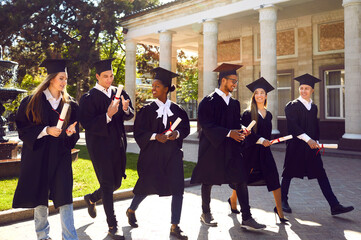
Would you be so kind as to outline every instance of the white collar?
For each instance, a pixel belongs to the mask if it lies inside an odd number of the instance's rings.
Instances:
[[[229,91],[228,95],[222,91],[218,88],[216,88],[215,91],[219,96],[223,97],[223,96],[227,97],[231,97],[232,95]]]
[[[111,89],[112,91],[112,86],[111,86],[107,89],[100,85],[101,84],[95,83],[97,84],[93,87],[96,89],[102,92],[110,98],[111,96],[111,91],[112,93]]]
[[[229,91],[228,95],[219,89],[217,88],[216,87],[215,92],[221,97],[222,97],[226,104],[229,105],[229,104],[230,99],[232,95]]]
[[[60,93],[60,95],[58,99],[57,99],[53,96],[48,88],[44,90],[43,93],[45,94],[46,98],[49,102],[50,99],[51,101],[60,102],[60,101],[62,98],[62,93]]]
[[[300,95],[298,98],[298,100],[307,108],[305,109],[310,110],[312,105],[312,101],[313,102],[311,98],[309,102],[301,97]]]
[[[267,114],[267,110],[266,109],[266,114],[264,118],[260,110],[258,110],[258,113],[264,120]]]
[[[167,124],[167,120],[168,116],[173,116],[173,114],[171,110],[170,109],[171,102],[168,98],[165,103],[164,103],[158,99],[156,99],[155,102],[159,108],[158,109],[156,112],[158,113],[157,118],[163,117],[162,121],[165,128],[166,128]]]

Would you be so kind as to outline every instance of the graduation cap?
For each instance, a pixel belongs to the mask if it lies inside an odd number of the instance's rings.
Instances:
[[[175,89],[175,87],[170,85],[172,84],[172,78],[180,76],[177,74],[172,72],[161,67],[156,67],[158,68],[155,68],[151,71],[156,74],[155,75],[154,79],[160,80],[166,88],[167,87],[168,87],[170,92],[174,91]]]
[[[313,89],[315,84],[316,83],[321,81],[321,80],[307,73],[305,74],[295,78],[293,78],[301,84],[299,85],[303,85],[303,84],[311,86]]]
[[[66,72],[66,65],[69,60],[65,59],[45,59],[40,65],[40,67],[45,67],[47,70],[47,74],[49,74],[61,72]]]
[[[233,64],[223,63],[215,69],[214,68],[213,72],[219,72],[219,78],[218,83],[220,84],[222,79],[230,75],[237,75],[237,73],[236,71],[244,65],[239,65]]]
[[[262,77],[247,85],[246,87],[253,92],[257,89],[260,88],[264,89],[266,93],[267,93],[271,91],[275,89],[274,88],[267,80]]]
[[[105,71],[112,70],[112,61],[116,58],[110,58],[112,59],[101,60],[96,62],[92,64],[93,65],[91,66],[96,68],[96,73],[99,75],[103,72]]]

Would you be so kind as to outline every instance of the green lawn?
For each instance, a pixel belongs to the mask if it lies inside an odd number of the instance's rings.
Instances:
[[[73,176],[74,180],[73,193],[73,197],[79,197],[91,192],[99,188],[99,184],[96,177],[91,161],[90,161],[88,152],[85,146],[78,145],[74,148],[80,149],[79,156],[77,161],[73,163]],[[6,210],[11,208],[13,196],[14,194],[18,178],[14,178],[10,179],[0,179],[0,211]],[[137,164],[138,154],[131,153],[127,153],[127,165],[126,172],[127,178],[123,180],[122,185],[120,189],[124,189],[133,188],[138,178],[137,169]],[[191,175],[196,163],[184,161],[184,172],[185,178],[189,178]]]

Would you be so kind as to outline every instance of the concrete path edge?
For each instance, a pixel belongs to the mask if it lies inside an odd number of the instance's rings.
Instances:
[[[11,209],[3,211],[0,212],[0,226],[8,225],[16,222],[33,219],[34,209],[29,209],[22,208],[18,209]],[[131,198],[134,196],[133,192],[133,188],[129,189],[126,189],[115,191],[113,195],[114,201],[117,201]],[[87,207],[83,197],[78,197],[73,199],[73,205],[74,209],[77,209]],[[52,215],[58,213],[58,209],[55,209],[52,203],[50,204],[49,205],[49,215]],[[190,178],[188,178],[184,180],[185,187],[195,186],[197,184],[191,184],[190,182]],[[101,204],[101,201],[100,203],[97,204]]]

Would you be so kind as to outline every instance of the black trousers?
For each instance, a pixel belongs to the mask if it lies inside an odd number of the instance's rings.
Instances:
[[[241,207],[242,216],[242,220],[247,220],[252,217],[249,204],[248,188],[246,183],[241,183],[237,184],[234,184],[237,195],[238,200]],[[211,191],[212,185],[204,184],[202,184],[201,189],[202,205],[202,209],[203,213],[209,213],[211,212],[210,207],[211,195]]]
[[[117,226],[117,224],[116,217],[114,213],[113,192],[120,186],[114,186],[111,184],[105,184],[103,183],[98,190],[94,191],[90,196],[90,200],[95,203],[101,199],[103,204],[104,210],[106,215],[106,219],[109,227],[113,227]]]
[[[335,206],[339,204],[339,202],[334,194],[332,189],[328,178],[326,174],[324,177],[317,178],[318,182],[319,185],[324,196],[328,202],[330,206],[331,207]],[[288,199],[288,194],[291,181],[292,178],[284,177],[282,178],[281,189],[282,201],[287,201]]]

